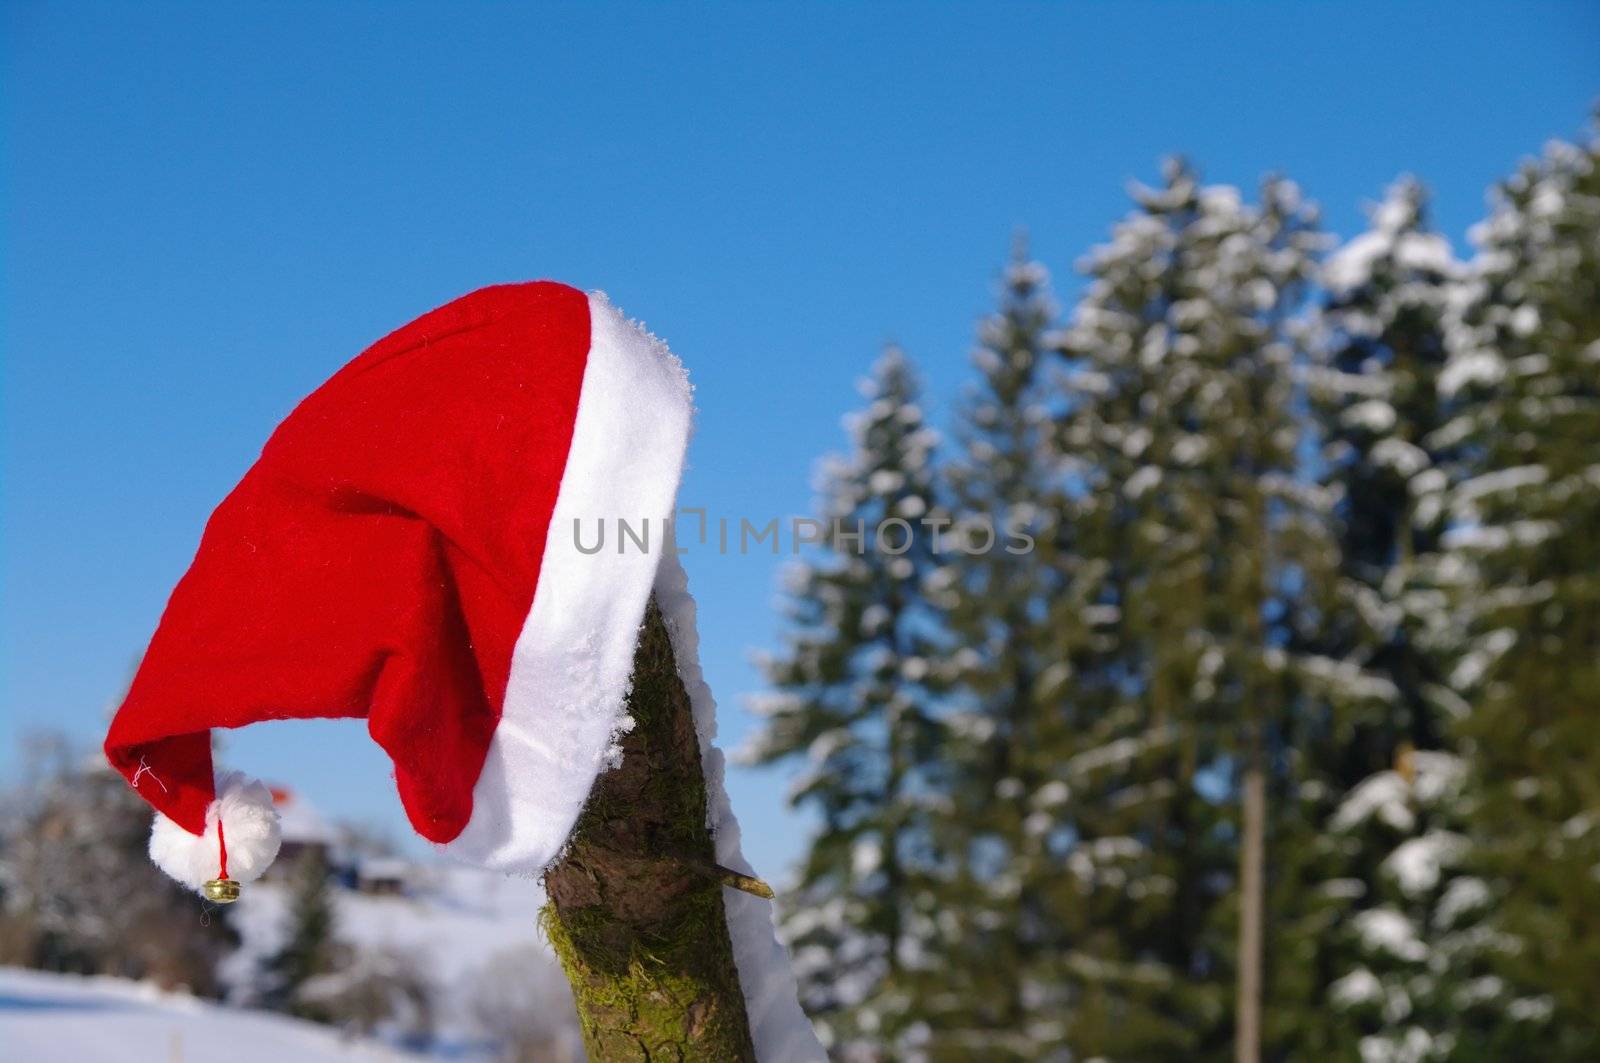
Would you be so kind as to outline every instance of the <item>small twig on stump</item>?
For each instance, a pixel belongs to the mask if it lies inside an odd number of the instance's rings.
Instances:
[[[776,896],[771,887],[760,879],[733,871],[719,865],[715,868],[720,884],[768,900],[773,900]]]

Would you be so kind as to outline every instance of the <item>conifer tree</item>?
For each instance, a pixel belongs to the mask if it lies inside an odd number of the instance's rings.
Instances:
[[[937,504],[931,459],[938,437],[925,422],[913,369],[902,351],[890,347],[862,386],[869,405],[849,422],[853,451],[824,465],[821,476],[823,557],[798,564],[792,572],[785,648],[764,664],[771,692],[756,703],[766,722],[749,755],[759,763],[804,759],[806,766],[789,799],[820,817],[820,828],[804,861],[786,925],[806,1007],[832,1051],[847,1058],[879,1058],[908,1036],[917,1017],[915,1005],[929,990],[923,967],[939,911],[930,876],[934,864],[930,796],[939,732],[930,694],[931,622],[922,587],[933,568],[932,538],[923,520]]]
[[[302,853],[296,862],[288,890],[288,932],[280,948],[264,960],[262,966],[262,1000],[267,1007],[318,1021],[329,1021],[330,1015],[314,1002],[304,998],[301,989],[313,979],[334,970],[338,957],[327,859],[319,849],[313,848]]]
[[[1325,265],[1309,397],[1322,447],[1320,477],[1329,494],[1339,565],[1306,643],[1328,663],[1318,707],[1305,713],[1299,729],[1301,839],[1284,862],[1285,961],[1276,994],[1277,1038],[1300,1049],[1325,1053],[1449,1051],[1457,1024],[1449,995],[1470,977],[1460,903],[1483,883],[1452,889],[1464,852],[1458,778],[1462,767],[1448,729],[1466,706],[1443,680],[1458,633],[1438,585],[1448,453],[1434,437],[1446,418],[1436,385],[1445,361],[1444,318],[1460,269],[1446,241],[1426,224],[1427,192],[1413,179],[1401,179],[1372,211],[1369,228],[1335,252]],[[1391,930],[1394,941],[1373,943],[1375,928]]]
[[[998,311],[981,324],[974,359],[980,378],[959,409],[959,453],[947,471],[954,520],[943,566],[935,575],[936,598],[955,649],[942,670],[953,692],[951,760],[956,772],[950,799],[960,814],[948,824],[948,847],[956,858],[956,871],[947,888],[949,986],[936,1002],[931,1021],[937,1042],[955,1055],[999,1060],[1033,1058],[1061,1036],[1061,1008],[1040,976],[1062,950],[1062,923],[1049,908],[1060,865],[1034,815],[1053,778],[1067,717],[1062,708],[1058,640],[1050,625],[1050,605],[1063,586],[1055,546],[1064,514],[1050,505],[1061,476],[1052,452],[1050,391],[1044,368],[1057,312],[1044,266],[1031,260],[1020,237],[1004,275]]]
[[[1417,181],[1401,179],[1372,212],[1370,229],[1331,255],[1322,274],[1327,299],[1320,312],[1310,399],[1322,446],[1322,481],[1329,489],[1339,551],[1338,567],[1317,648],[1394,687],[1393,696],[1372,697],[1374,688],[1362,683],[1343,691],[1337,730],[1342,760],[1330,781],[1342,792],[1376,772],[1392,768],[1401,747],[1439,748],[1446,722],[1461,706],[1441,685],[1436,642],[1449,638],[1429,581],[1445,522],[1442,502],[1450,453],[1433,436],[1446,419],[1436,386],[1445,361],[1443,318],[1460,268],[1446,240],[1427,226],[1427,193]]]
[[[1450,678],[1474,703],[1460,730],[1474,766],[1473,855],[1498,894],[1490,926],[1498,935],[1497,970],[1503,980],[1505,1030],[1484,1035],[1491,1048],[1544,1059],[1594,1058],[1600,1051],[1600,908],[1595,905],[1595,871],[1600,864],[1600,743],[1593,714],[1600,699],[1600,591],[1594,557],[1600,537],[1600,200],[1600,133],[1583,144],[1557,143],[1496,190],[1490,215],[1474,234],[1478,250],[1449,328],[1450,358],[1439,383],[1458,408],[1456,417],[1435,435],[1460,453],[1445,544],[1462,579],[1454,605],[1467,619],[1470,642]]]
[[[1290,648],[1307,586],[1324,577],[1332,555],[1320,527],[1319,499],[1294,478],[1301,433],[1293,381],[1298,349],[1291,319],[1301,302],[1319,244],[1312,213],[1287,181],[1266,181],[1259,206],[1246,206],[1233,188],[1201,186],[1193,170],[1174,161],[1161,188],[1138,191],[1138,208],[1086,262],[1091,283],[1062,341],[1073,396],[1061,433],[1109,571],[1103,604],[1114,607],[1113,660],[1101,667],[1117,679],[1104,712],[1081,736],[1085,748],[1067,761],[1063,787],[1075,833],[1068,865],[1081,885],[1092,929],[1072,972],[1080,999],[1069,1040],[1080,1055],[1145,1058],[1256,1058],[1262,980],[1266,861],[1274,812],[1286,787],[1293,711],[1318,668]]]

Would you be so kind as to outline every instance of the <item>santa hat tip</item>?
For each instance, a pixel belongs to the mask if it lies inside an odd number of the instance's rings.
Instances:
[[[162,813],[156,815],[148,847],[152,860],[169,876],[198,892],[210,880],[225,879],[244,883],[258,878],[275,859],[281,843],[279,819],[271,791],[261,782],[233,771],[217,777],[215,798],[207,808],[204,834],[196,835]]]

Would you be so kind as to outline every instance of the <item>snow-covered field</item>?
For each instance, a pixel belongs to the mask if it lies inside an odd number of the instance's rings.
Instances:
[[[149,985],[110,978],[87,978],[0,967],[0,1057],[11,1063],[51,1063],[63,1059],[81,1063],[140,1063],[144,1061],[256,1063],[328,1063],[348,1061],[401,1060],[408,1058],[374,1042],[346,1041],[330,1028],[266,1013],[224,1007],[181,994],[165,994]]]
[[[388,951],[413,961],[432,986],[439,1036],[456,1043],[475,1039],[470,1007],[475,986],[489,964],[497,958],[514,957],[518,966],[539,967],[553,977],[543,980],[560,988],[565,985],[536,921],[545,896],[537,883],[464,867],[436,866],[414,869],[408,896],[370,896],[343,889],[333,890],[335,936],[362,951]],[[274,883],[251,884],[229,914],[242,939],[240,949],[225,962],[222,973],[234,999],[247,1003],[259,961],[280,945],[288,923],[286,888]],[[550,1004],[571,1011],[570,997]]]
[[[228,914],[241,936],[240,949],[224,961],[221,972],[232,1004],[224,1005],[118,978],[88,978],[0,967],[0,1062],[11,1063],[73,1059],[75,1063],[216,1060],[232,1063],[321,1063],[325,1060],[417,1060],[381,1038],[352,1039],[331,1028],[251,1008],[261,960],[278,948],[288,927],[288,894],[283,884],[254,882]],[[543,896],[538,884],[459,866],[412,866],[405,896],[374,896],[332,886],[335,936],[362,954],[399,956],[428,984],[435,1024],[431,1055],[473,1062],[496,1058],[492,1038],[478,1020],[483,1001],[533,1008],[547,1027],[569,1029],[572,1053],[578,1053],[575,1015],[565,981],[536,923]],[[516,991],[505,986],[507,972],[515,972]]]

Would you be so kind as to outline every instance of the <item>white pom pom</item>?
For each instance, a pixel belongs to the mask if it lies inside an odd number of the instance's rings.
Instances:
[[[217,777],[216,798],[207,808],[205,834],[195,835],[159,812],[152,827],[149,849],[152,860],[169,876],[198,891],[206,881],[219,877],[221,849],[216,828],[220,818],[226,847],[228,877],[241,883],[257,879],[274,860],[281,844],[280,820],[269,790],[264,784],[233,771]]]

